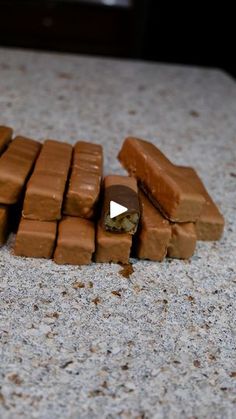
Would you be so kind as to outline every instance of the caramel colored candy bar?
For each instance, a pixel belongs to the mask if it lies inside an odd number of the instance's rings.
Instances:
[[[102,155],[103,155],[102,146],[97,144],[92,143],[85,141],[78,141],[75,145],[74,150],[75,148],[75,153],[87,153],[92,154],[98,156],[102,159],[103,158]]]
[[[171,258],[185,259],[189,259],[194,253],[197,238],[195,229],[195,225],[192,223],[174,223],[172,226],[172,234],[170,242],[168,248],[167,252],[167,256]]]
[[[24,202],[23,211],[23,217],[29,219],[33,220],[50,221],[57,220],[61,219],[61,209],[63,197],[65,186],[65,181],[64,177],[58,176],[52,173],[41,172],[37,172],[32,175],[28,183]]]
[[[106,230],[111,231],[122,233],[127,233],[133,234],[136,232],[139,220],[140,212],[139,207],[138,192],[137,183],[136,179],[132,177],[115,175],[105,176],[104,183],[104,195],[103,214],[104,226]],[[110,218],[110,202],[113,201],[127,208],[127,211],[115,217]]]
[[[40,149],[41,144],[33,140],[22,137],[16,137],[10,144],[8,148],[0,159],[0,203],[5,204],[13,204],[17,202],[24,187]]]
[[[7,240],[9,229],[9,207],[7,206],[0,206],[0,246],[2,246],[5,242]]]
[[[55,244],[57,228],[57,222],[48,222],[32,220],[27,220],[22,218],[19,227],[16,237],[15,245],[14,250],[15,255],[20,256],[30,257],[37,258],[46,258],[48,259],[52,257],[53,252]]]
[[[132,175],[136,177],[145,191],[156,207],[160,209],[163,214],[170,220],[179,222],[196,221],[202,211],[205,200],[201,193],[195,190],[192,185],[180,169],[169,161],[154,145],[146,141],[139,139],[130,137],[125,140],[118,157],[122,164],[128,171]]]
[[[83,171],[76,168],[72,170],[71,176],[69,182],[69,187],[66,195],[63,212],[72,216],[78,216],[89,219],[94,217],[95,211],[95,206],[97,202],[99,197],[100,191],[101,178],[95,174]]]
[[[61,220],[61,212],[63,199],[72,153],[72,147],[68,144],[52,140],[46,140],[43,146],[35,167],[33,174],[28,182],[26,192],[23,209],[23,217],[28,219],[46,221]]]
[[[96,247],[96,262],[128,263],[129,259],[132,242],[132,236],[127,233],[122,233],[118,234],[107,231],[102,227],[101,221],[97,226]]]
[[[74,154],[73,166],[79,169],[90,173],[94,173],[99,175],[102,176],[102,160],[100,155],[96,155],[87,153],[78,153],[78,152]]]
[[[220,239],[223,233],[224,225],[224,219],[218,209],[216,205],[208,193],[203,183],[199,177],[194,169],[189,167],[179,167],[192,184],[194,188],[198,191],[204,196],[205,200],[205,204],[199,218],[196,222],[196,228],[197,240],[210,241],[214,241]]]
[[[13,131],[11,128],[4,126],[0,126],[0,156],[4,150],[5,150],[7,146],[10,142],[12,137]]]
[[[94,224],[92,221],[77,217],[68,217],[66,216],[60,221],[58,229],[58,236],[56,249],[54,255],[54,261],[59,264],[64,264],[83,265],[91,263],[93,253],[95,249],[95,229]]]
[[[76,216],[86,218],[94,218],[96,207],[100,193],[103,162],[103,157],[102,146],[82,141],[80,141],[75,144],[74,151],[72,169],[64,204],[63,213],[70,216]]]
[[[167,253],[167,249],[171,238],[171,226],[169,221],[165,219],[162,215],[152,204],[143,192],[139,191],[139,196],[141,208],[141,212],[140,227],[138,233],[136,251],[136,256],[141,259],[147,259],[155,261],[162,261],[165,257]]]

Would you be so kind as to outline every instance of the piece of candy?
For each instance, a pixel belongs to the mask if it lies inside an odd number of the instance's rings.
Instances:
[[[74,150],[71,174],[69,179],[68,186],[65,197],[63,212],[65,215],[76,216],[91,219],[89,218],[94,218],[100,193],[103,165],[103,155],[102,146],[96,144],[80,141],[75,144]]]
[[[65,264],[82,265],[91,263],[92,257],[95,250],[95,227],[93,222],[84,218],[74,217],[65,216],[59,223],[58,228],[58,236],[57,243],[54,255],[54,261],[59,264]]]
[[[62,204],[67,180],[67,176],[69,171],[72,153],[72,147],[68,144],[52,140],[46,140],[43,146],[42,150],[36,163],[34,171],[27,185],[23,209],[23,217],[28,219],[46,221],[52,221],[61,219]]]
[[[33,140],[22,137],[16,137],[10,144],[7,149],[0,158],[0,203],[5,204],[16,204],[23,190],[28,177],[32,169],[41,147],[40,143]]]
[[[143,259],[147,259],[155,261],[161,261],[165,258],[171,237],[171,226],[169,221],[165,219],[159,211],[153,205],[145,195],[142,191],[139,191],[139,197],[141,209],[141,213],[140,224],[136,241],[135,254],[138,258]]]
[[[129,259],[132,242],[132,236],[127,233],[121,233],[119,234],[107,231],[103,227],[100,221],[97,226],[96,243],[96,254],[95,256],[96,262],[99,262],[128,263]]]
[[[193,187],[203,195],[205,199],[205,203],[202,211],[199,217],[196,222],[196,228],[197,240],[210,241],[214,241],[220,239],[223,233],[224,225],[224,218],[221,214],[219,210],[207,191],[203,183],[194,169],[190,167],[179,167],[182,171],[186,177],[191,182]]]
[[[171,258],[184,259],[189,259],[193,255],[195,250],[197,237],[194,223],[172,223],[172,233],[170,241],[167,252],[167,256]]]
[[[137,178],[141,186],[148,195],[153,204],[170,220],[179,222],[196,221],[202,211],[205,200],[202,194],[194,189],[191,183],[188,179],[178,167],[170,162],[154,145],[146,141],[137,138],[129,137],[124,142],[118,157],[122,164],[128,171],[129,173]]]
[[[104,197],[102,217],[103,219],[103,224],[106,230],[116,232],[123,233],[127,232],[133,234],[136,232],[139,220],[140,213],[139,204],[137,182],[135,178],[126,176],[111,175],[104,178]],[[113,216],[111,209],[112,209],[111,205],[116,206],[118,211],[119,215]]]
[[[33,220],[29,220],[22,218],[19,227],[16,237],[15,245],[14,250],[15,255],[20,256],[30,257],[37,258],[46,258],[48,259],[52,257],[54,249],[56,239],[57,227],[57,222],[53,221],[50,222]]]

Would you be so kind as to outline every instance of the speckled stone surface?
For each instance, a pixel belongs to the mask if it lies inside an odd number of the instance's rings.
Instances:
[[[157,263],[132,260],[134,272],[127,278],[123,276],[119,265],[99,264],[83,267],[57,266],[51,261],[17,258],[12,255],[13,235],[0,251],[0,418],[137,418],[234,418],[236,410],[236,193],[236,88],[234,81],[220,71],[145,63],[18,51],[0,49],[0,123],[14,126],[16,133],[39,139],[50,137],[74,143],[79,137],[104,144],[106,173],[123,173],[116,156],[124,136],[135,135],[150,139],[178,164],[193,165],[198,171],[226,218],[225,232],[221,241],[216,243],[199,243],[194,257],[188,262],[173,260]]]

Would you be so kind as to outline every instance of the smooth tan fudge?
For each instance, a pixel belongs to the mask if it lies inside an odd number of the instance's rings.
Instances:
[[[68,190],[66,195],[63,212],[68,215],[86,218],[90,219],[94,217],[97,203],[99,198],[101,185],[101,177],[93,173],[86,172],[82,170],[77,169],[73,169],[70,177]]]
[[[172,223],[172,232],[170,242],[167,251],[167,256],[171,258],[184,259],[189,259],[194,253],[196,245],[197,237],[194,223]]]
[[[0,155],[3,153],[10,142],[12,138],[13,131],[10,127],[4,126],[0,126]]]
[[[66,216],[59,222],[58,231],[58,236],[57,243],[54,255],[54,261],[59,264],[85,265],[91,263],[92,257],[95,250],[95,227],[92,221],[77,217],[72,217]]]
[[[89,143],[84,141],[80,141],[75,144],[73,158],[72,168],[64,203],[63,213],[70,216],[76,216],[89,219],[94,217],[100,193],[103,167],[103,153],[102,148],[100,145]]]
[[[50,221],[61,219],[62,203],[72,156],[72,147],[68,144],[53,140],[46,140],[43,146],[35,167],[34,171],[27,185],[23,209],[23,217],[31,220]]]
[[[8,236],[9,230],[9,207],[0,205],[0,246],[2,246],[6,241]]]
[[[214,202],[207,191],[203,183],[199,177],[194,169],[190,167],[183,167],[179,166],[179,167],[187,178],[192,183],[193,187],[203,195],[205,199],[205,203],[202,211],[197,221],[195,226],[196,228],[197,240],[210,241],[214,241],[220,239],[223,233],[224,227],[224,218]]]
[[[173,164],[151,143],[137,138],[129,137],[124,142],[118,157],[122,164],[128,171],[129,173],[137,178],[140,184],[154,204],[166,217],[172,221],[181,222],[196,221],[200,215],[204,205],[205,199],[199,191],[196,191],[181,170],[177,166]]]
[[[103,215],[103,223],[106,230],[120,233],[123,232],[127,232],[133,234],[136,232],[139,220],[140,212],[139,206],[138,191],[137,182],[135,178],[126,176],[113,175],[109,175],[104,178],[104,192]],[[110,218],[110,202],[112,201],[127,208],[127,211],[115,217]]]
[[[68,168],[70,167],[72,155],[72,146],[69,144],[61,142],[54,140],[45,140],[39,157],[36,163],[35,167],[35,171],[38,172],[54,173],[55,175],[59,175],[67,179],[68,173]]]
[[[132,236],[127,233],[115,233],[107,231],[104,229],[100,221],[97,226],[96,245],[96,254],[95,256],[96,262],[128,263],[131,249],[132,241]]]
[[[57,222],[49,222],[33,220],[28,220],[22,218],[19,227],[16,237],[15,245],[14,250],[15,255],[20,256],[36,258],[44,258],[48,259],[52,257],[56,240],[57,226]]]
[[[18,200],[23,190],[28,177],[32,169],[41,147],[40,143],[24,137],[16,137],[10,144],[8,148],[0,158],[0,203],[5,204],[15,204]]]
[[[155,261],[161,261],[165,258],[171,237],[171,226],[169,221],[165,219],[159,211],[153,205],[143,192],[139,191],[139,197],[141,209],[141,213],[140,224],[137,237],[136,243],[136,250],[135,254],[138,258],[143,259],[147,259]]]
[[[101,157],[101,163],[103,160],[103,153],[102,146],[98,144],[91,143],[86,141],[80,140],[81,141],[77,141],[74,147],[75,154],[76,153],[86,153],[98,156],[100,159]]]

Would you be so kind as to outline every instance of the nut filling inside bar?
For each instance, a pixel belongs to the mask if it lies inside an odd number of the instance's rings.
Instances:
[[[129,187],[122,185],[114,185],[107,188],[105,192],[104,213],[104,225],[107,230],[119,232],[129,232],[133,233],[136,231],[139,219],[139,203],[137,193]],[[127,208],[127,211],[115,217],[111,218],[110,215],[110,202],[115,200],[121,205]]]

